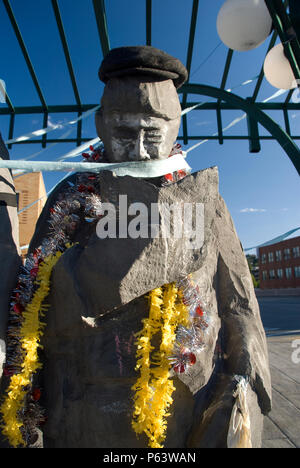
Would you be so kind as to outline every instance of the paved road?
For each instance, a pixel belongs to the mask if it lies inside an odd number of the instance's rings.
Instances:
[[[260,307],[262,321],[267,335],[278,334],[281,332],[285,333],[288,331],[295,333],[300,331],[300,297],[259,297],[258,300]]]

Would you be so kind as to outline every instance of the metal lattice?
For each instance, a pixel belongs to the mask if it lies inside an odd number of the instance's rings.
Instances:
[[[182,134],[178,139],[183,141],[185,145],[190,141],[207,139],[216,140],[221,144],[226,140],[249,140],[249,152],[255,153],[260,151],[262,140],[277,140],[282,146],[300,175],[300,148],[295,144],[295,140],[300,140],[300,135],[292,135],[289,117],[289,111],[300,110],[300,104],[291,102],[293,91],[290,91],[284,101],[274,103],[257,101],[258,96],[264,77],[263,65],[259,73],[252,97],[245,99],[225,91],[234,51],[229,48],[227,55],[222,78],[219,88],[215,88],[201,84],[186,83],[179,91],[182,95],[182,110],[197,103],[189,101],[189,94],[205,95],[215,98],[213,102],[204,103],[196,111],[211,110],[215,111],[218,131],[216,135],[190,135],[186,115],[182,119]],[[52,113],[76,113],[79,117],[84,112],[98,105],[94,103],[83,103],[80,97],[71,57],[57,0],[51,0],[54,14],[75,98],[76,104],[48,105],[45,99],[9,0],[2,0],[20,47],[40,101],[40,106],[18,106],[14,104],[6,93],[6,107],[0,108],[0,115],[10,115],[10,120],[8,138],[13,140],[15,120],[15,115],[34,114],[43,114],[43,128],[47,128],[48,116]],[[267,6],[272,17],[274,29],[270,41],[268,51],[272,48],[279,37],[284,46],[285,53],[291,65],[295,78],[300,80],[300,66],[299,25],[300,21],[299,0],[291,0],[283,2],[282,0],[265,0]],[[224,135],[222,123],[222,115],[224,110],[241,109],[247,113],[248,134]],[[92,0],[97,27],[103,56],[110,50],[110,41],[108,31],[104,0]],[[190,73],[192,61],[199,4],[199,0],[193,0],[190,24],[188,33],[189,37],[186,58],[186,66]],[[60,142],[65,143],[74,143],[78,146],[92,138],[83,138],[82,133],[82,122],[80,119],[77,123],[77,133],[76,138],[55,139],[44,135],[39,139],[27,141],[14,142],[13,144],[40,143],[44,149],[48,143]],[[152,26],[152,0],[146,0],[146,34],[145,43],[151,46]],[[265,113],[271,110],[277,110],[283,113],[285,128],[280,127]],[[258,123],[262,125],[269,131],[271,135],[260,135]]]

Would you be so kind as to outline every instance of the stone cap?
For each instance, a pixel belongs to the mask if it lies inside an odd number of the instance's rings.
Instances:
[[[112,49],[105,57],[101,64],[98,75],[101,81],[105,83],[111,78],[132,75],[146,76],[156,78],[158,81],[163,80],[172,79],[175,87],[178,88],[187,80],[188,76],[187,70],[181,61],[161,50],[150,46],[129,46]]]

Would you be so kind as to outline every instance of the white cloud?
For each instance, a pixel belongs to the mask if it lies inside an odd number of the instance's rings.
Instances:
[[[212,123],[212,121],[203,121],[199,122],[195,122],[196,127],[197,126],[201,126],[208,125]]]
[[[264,212],[268,211],[266,209],[250,208],[245,208],[240,210],[241,213],[249,213],[260,212]]]

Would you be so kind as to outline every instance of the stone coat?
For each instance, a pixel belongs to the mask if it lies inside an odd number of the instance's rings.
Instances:
[[[197,362],[187,373],[174,376],[175,390],[164,447],[225,447],[230,417],[233,405],[234,375],[248,376],[251,388],[248,394],[253,445],[259,448],[262,428],[263,414],[268,414],[271,406],[271,388],[266,341],[249,269],[230,215],[218,191],[218,170],[214,167],[195,173],[176,183],[163,187],[158,187],[148,181],[126,177],[115,177],[109,171],[100,175],[101,196],[103,201],[117,202],[117,194],[128,194],[128,204],[137,200],[146,204],[180,201],[204,203],[204,244],[198,249],[186,249],[182,239],[99,239],[93,230],[78,237],[79,243],[64,253],[53,271],[51,292],[47,300],[50,305],[44,338],[43,405],[46,409],[48,420],[43,429],[45,447],[89,447],[122,448],[147,447],[147,439],[143,436],[137,438],[131,426],[133,404],[131,388],[137,378],[135,370],[135,335],[142,327],[141,320],[148,316],[148,305],[145,295],[154,288],[179,280],[182,276],[190,274],[199,286],[210,316],[205,349],[197,355]],[[46,234],[45,221],[61,185],[48,201],[41,216],[31,247],[35,248]]]

